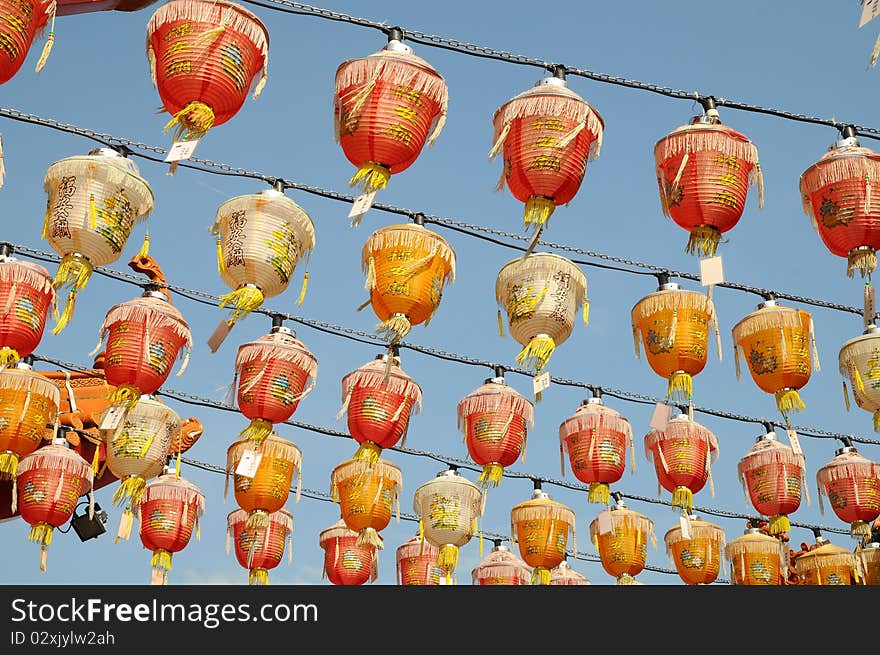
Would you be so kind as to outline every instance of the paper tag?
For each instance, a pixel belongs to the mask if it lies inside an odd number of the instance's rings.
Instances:
[[[871,285],[867,285],[864,302],[864,312],[863,316],[866,327],[872,323],[876,312],[875,303],[876,303],[874,287]]]
[[[125,405],[110,405],[105,413],[99,428],[101,431],[110,432],[115,431],[127,413]]]
[[[369,210],[373,203],[377,192],[375,190],[358,196],[354,201],[348,215],[349,218],[362,216],[364,214]]]
[[[875,18],[880,14],[880,0],[862,0],[862,11],[859,24],[859,29]]]
[[[657,403],[654,411],[649,423],[649,426],[657,430],[662,431],[666,429],[672,412],[672,407],[663,403]]]
[[[706,258],[700,260],[700,264],[701,286],[710,286],[724,282],[722,259],[719,255],[714,257]]]
[[[606,509],[599,513],[597,517],[597,530],[598,534],[605,534],[613,532],[613,523],[610,510]]]
[[[242,456],[237,465],[234,474],[249,478],[254,478],[263,455],[255,451],[246,451]]]
[[[544,372],[533,377],[533,390],[535,395],[539,394],[542,391],[550,386],[550,372]]]
[[[175,141],[169,150],[164,161],[167,162],[172,162],[184,160],[191,158],[200,140],[196,140],[180,141]]]
[[[231,327],[225,318],[218,325],[208,340],[207,343],[212,353],[217,351],[217,350],[227,337],[231,330]]]
[[[681,534],[683,539],[692,539],[691,528],[691,522],[689,517],[682,515],[680,519]]]
[[[799,440],[796,431],[793,429],[788,429],[787,432],[790,444],[792,450],[795,455],[803,455],[802,449],[799,443]]]

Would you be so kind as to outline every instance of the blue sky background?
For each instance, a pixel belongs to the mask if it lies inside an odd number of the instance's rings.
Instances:
[[[742,0],[735,8],[690,1],[611,3],[561,1],[545,9],[528,2],[479,3],[450,0],[444,3],[332,2],[329,9],[599,72],[865,126],[877,126],[878,72],[867,65],[880,20],[858,30],[860,6],[805,0],[797,4]],[[380,31],[311,17],[289,15],[249,5],[270,30],[269,81],[261,97],[201,141],[196,156],[344,193],[353,169],[332,137],[333,76],[341,61],[375,52],[387,41]],[[569,84],[605,118],[605,143],[573,202],[553,214],[545,240],[697,274],[700,260],[683,252],[688,234],[661,214],[654,173],[653,146],[657,140],[701,111],[697,103],[570,76]],[[755,142],[766,179],[765,209],[759,210],[753,188],[742,219],[719,249],[727,280],[859,307],[863,281],[846,277],[846,263],[826,250],[801,209],[797,179],[838,138],[836,129],[720,107],[721,120]],[[170,144],[144,52],[145,28],[155,6],[133,13],[108,12],[58,17],[54,50],[41,75],[33,72],[43,41],[37,41],[18,75],[0,88],[0,105],[162,147]],[[432,63],[447,80],[450,98],[447,124],[437,143],[378,195],[378,201],[521,234],[523,206],[507,192],[494,192],[501,161],[488,161],[494,110],[544,76],[541,70],[414,44],[415,52]],[[218,295],[227,291],[217,272],[214,242],[208,230],[222,201],[266,188],[262,182],[180,169],[169,177],[166,165],[134,159],[155,192],[151,250],[172,283]],[[667,384],[634,355],[628,314],[635,301],[656,289],[656,279],[585,266],[592,314],[555,353],[548,368],[552,375],[660,398]],[[354,311],[365,299],[359,252],[372,230],[402,219],[373,209],[358,228],[350,227],[347,204],[295,191],[286,192],[312,216],[317,234],[306,301],[296,307],[303,267],[298,267],[290,288],[265,307],[370,332],[377,320],[370,310]],[[456,249],[458,272],[430,326],[413,328],[408,341],[513,367],[520,347],[508,336],[498,337],[494,285],[497,273],[517,252],[433,225]],[[111,505],[114,484],[96,494],[111,516],[107,534],[82,544],[73,532],[54,536],[46,574],[38,572],[39,547],[27,541],[28,526],[18,518],[0,524],[0,539],[7,562],[1,581],[10,584],[147,584],[150,558],[134,532],[130,542],[112,543],[120,511]],[[95,148],[87,139],[14,121],[0,120],[8,176],[0,195],[0,239],[50,252],[40,236],[45,203],[42,179],[51,162]],[[423,388],[424,410],[412,419],[406,447],[452,458],[468,458],[456,423],[456,404],[492,371],[402,350],[402,366]],[[840,345],[863,331],[860,316],[805,306],[814,315],[821,366],[801,394],[808,408],[792,420],[797,424],[874,440],[869,414],[854,407],[846,413],[836,361]],[[777,421],[776,403],[747,376],[736,381],[730,328],[761,301],[754,295],[719,287],[715,294],[724,350],[722,363],[714,355],[693,384],[698,405]],[[226,515],[236,508],[232,494],[223,502],[223,476],[184,466],[182,473],[208,497],[201,538],[175,556],[169,584],[247,584],[247,573],[225,549]],[[205,343],[224,312],[177,296],[175,302],[189,323],[196,343],[189,369],[165,387],[221,401],[232,376],[237,345],[268,332],[270,319],[254,314],[238,324],[216,354]],[[300,325],[291,325],[320,361],[316,390],[300,404],[293,420],[339,430],[340,379],[382,350]],[[71,326],[55,337],[48,325],[38,354],[87,365],[106,309],[139,293],[136,288],[95,275],[79,299]],[[762,430],[761,426],[698,413],[695,419],[717,434],[721,452],[713,469],[715,497],[706,488],[695,497],[696,505],[731,514],[755,515],[737,479],[736,465]],[[272,584],[324,584],[318,533],[339,519],[339,507],[329,501],[291,497],[286,506],[294,515],[293,560],[269,572]],[[508,470],[559,479],[558,428],[588,394],[587,390],[553,385],[537,406],[526,459]],[[282,425],[278,432],[303,450],[303,487],[327,494],[331,469],[356,451],[355,441]],[[642,448],[653,406],[605,398],[633,424],[637,466],[613,488],[626,494],[668,501]],[[219,466],[247,420],[238,415],[167,401],[183,417],[198,416],[206,432],[187,456]],[[578,548],[586,557],[569,561],[594,584],[612,584],[589,540],[589,524],[601,509],[580,492],[545,483],[544,490],[576,512]],[[667,572],[645,570],[637,579],[649,585],[682,585],[665,553],[662,536],[678,522],[670,505],[630,499],[627,505],[654,520],[658,548],[649,548],[648,565]],[[803,503],[791,521],[846,529],[830,511],[819,514],[814,475],[840,445],[836,440],[802,436],[811,504]],[[532,494],[530,480],[506,478],[488,497],[483,530],[507,534],[511,508]],[[384,451],[403,470],[402,511],[412,514],[412,492],[447,466],[433,458]],[[395,584],[395,548],[415,533],[418,525],[405,519],[386,528],[377,584]],[[462,549],[457,582],[466,585],[481,556],[476,538]],[[743,533],[746,520],[699,514],[723,527],[729,541]],[[122,271],[140,245],[145,227],[140,225],[114,268]],[[507,382],[531,398],[531,379],[508,373]],[[811,531],[793,527],[791,545],[813,541]],[[827,532],[829,540],[848,549],[856,544],[846,534]],[[861,453],[877,460],[877,445],[856,443]]]

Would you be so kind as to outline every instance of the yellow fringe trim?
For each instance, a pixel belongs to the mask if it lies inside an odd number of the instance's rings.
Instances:
[[[382,165],[372,162],[363,163],[349,181],[349,185],[353,187],[358,187],[366,193],[386,188],[391,176],[390,170]]]
[[[18,353],[14,348],[4,347],[0,349],[0,369],[13,366],[21,359]]]
[[[707,225],[703,225],[692,229],[685,249],[688,254],[698,255],[702,255],[710,257],[715,255],[721,239],[721,233],[717,228]]]
[[[504,469],[502,465],[495,463],[489,463],[484,466],[476,482],[481,486],[485,488],[489,486],[495,487],[499,486],[503,477],[503,473]]]
[[[139,502],[146,488],[146,481],[142,478],[138,476],[131,476],[122,481],[114,493],[112,500],[115,505],[127,505],[134,506]]]
[[[526,346],[516,357],[516,362],[521,365],[529,367],[537,371],[541,371],[547,364],[555,349],[555,342],[550,336],[536,336],[531,339]]]
[[[230,304],[235,307],[231,321],[231,325],[245,317],[254,310],[260,307],[264,300],[264,296],[261,290],[253,286],[242,286],[234,291],[225,295],[221,296],[219,307],[223,308]]]
[[[356,541],[356,545],[361,546],[367,545],[375,549],[381,550],[384,549],[384,543],[378,531],[373,528],[369,527],[359,531]]]
[[[268,570],[261,568],[250,571],[249,576],[249,585],[268,585],[269,583]]]
[[[693,393],[693,379],[691,375],[683,371],[678,371],[669,376],[667,391],[667,400],[674,398],[684,400],[691,400]]]
[[[599,503],[608,505],[610,501],[610,487],[608,484],[599,482],[590,483],[588,494],[588,502],[593,503]]]
[[[532,576],[531,583],[535,585],[551,585],[551,571],[545,567],[535,567]]]
[[[774,535],[789,532],[791,528],[789,519],[787,515],[781,514],[769,518],[769,531],[770,535]]]
[[[799,395],[798,391],[793,389],[784,389],[776,392],[775,396],[778,409],[783,415],[792,412],[801,411],[805,409],[805,405]]]
[[[444,545],[439,550],[437,561],[437,567],[449,574],[457,567],[459,555],[459,547],[452,545]]]
[[[395,315],[376,326],[374,331],[392,344],[397,343],[404,338],[410,331],[412,326],[408,318],[402,315]]]
[[[53,526],[42,522],[32,526],[28,538],[29,541],[38,543],[42,546],[49,546],[51,543],[54,530]]]
[[[497,319],[499,334],[499,336],[504,337],[505,335],[503,323],[502,314],[499,307],[497,314]]]
[[[867,522],[858,520],[851,523],[850,535],[855,538],[866,537],[870,537],[872,532],[870,526]]]
[[[249,439],[253,441],[258,445],[263,442],[266,438],[272,434],[273,428],[273,424],[263,419],[253,419],[246,428],[239,432],[239,436],[245,439]]]
[[[158,549],[153,554],[151,561],[152,568],[164,571],[168,571],[172,570],[172,553],[163,549]]]
[[[369,441],[365,441],[359,445],[359,446],[352,459],[366,461],[373,465],[377,464],[382,450],[383,449],[374,443]]]
[[[16,478],[19,459],[17,454],[9,452],[0,453],[0,479],[12,479]]]
[[[689,514],[691,513],[693,506],[693,493],[688,487],[678,486],[673,492],[671,504],[672,507],[679,507],[685,510]]]
[[[128,409],[132,409],[137,403],[141,396],[140,390],[136,387],[132,385],[124,383],[115,388],[108,398],[109,402],[114,405],[125,405]]]
[[[541,196],[531,196],[525,204],[524,217],[524,222],[526,227],[534,224],[538,224],[543,228],[555,210],[556,205],[551,199]]]
[[[847,271],[848,277],[852,278],[855,271],[858,270],[863,278],[873,273],[877,266],[877,253],[872,249],[866,249],[860,248],[849,253]]]
[[[167,132],[174,127],[173,137],[174,141],[187,140],[196,140],[202,138],[213,126],[215,118],[213,111],[209,106],[201,102],[193,101],[188,104],[173,116],[171,120],[166,124],[163,131]]]
[[[52,285],[56,292],[65,286],[70,286],[63,312],[53,330],[53,334],[59,334],[69,322],[73,315],[77,293],[86,286],[93,271],[93,265],[81,256],[67,253],[61,260],[57,271],[53,279]]]

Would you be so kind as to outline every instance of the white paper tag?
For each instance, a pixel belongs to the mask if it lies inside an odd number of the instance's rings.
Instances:
[[[862,11],[859,24],[859,29],[875,18],[880,14],[880,0],[862,0]]]
[[[249,478],[254,478],[257,472],[262,456],[263,455],[255,451],[246,451],[242,456],[237,465],[234,474]]]
[[[359,217],[366,213],[371,207],[374,201],[377,192],[374,190],[372,191],[358,196],[354,201],[348,215],[349,218],[355,217]]]
[[[801,447],[799,441],[796,431],[793,429],[788,429],[787,432],[790,444],[792,450],[795,455],[804,455]]]
[[[873,320],[876,310],[875,305],[876,301],[874,287],[869,285],[865,294],[864,311],[863,317],[866,325],[870,325]]]
[[[654,411],[649,423],[649,426],[657,430],[662,431],[666,429],[672,412],[672,406],[661,403],[657,403]]]
[[[719,255],[714,257],[706,258],[700,260],[700,264],[701,286],[710,286],[724,282],[722,259]]]
[[[613,532],[613,522],[611,516],[611,512],[608,508],[598,514],[597,519],[597,530],[598,534],[605,534]]]
[[[220,346],[224,341],[232,329],[225,318],[218,325],[208,340],[207,343],[212,353],[217,351]]]
[[[192,157],[199,142],[199,140],[180,141],[175,141],[169,150],[164,161],[167,162],[174,162],[188,159]]]
[[[533,390],[535,395],[546,389],[550,386],[550,372],[544,372],[533,377]]]
[[[112,432],[117,428],[124,418],[127,412],[125,405],[110,405],[106,411],[99,427],[100,431],[107,432]]]
[[[689,517],[682,515],[680,519],[681,534],[683,539],[692,539],[691,526],[691,522]]]

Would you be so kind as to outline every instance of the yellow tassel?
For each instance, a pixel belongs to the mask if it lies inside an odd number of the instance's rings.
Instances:
[[[692,229],[685,249],[688,254],[697,255],[701,255],[710,257],[715,255],[717,251],[717,247],[721,239],[721,233],[717,228],[707,225],[702,225]]]
[[[589,320],[590,306],[589,301],[585,299],[583,307],[582,318],[584,324],[587,325],[589,324]]]
[[[365,193],[386,188],[391,176],[390,169],[373,162],[366,162],[360,166],[355,174],[349,181],[350,186],[359,188]]]
[[[59,334],[69,322],[73,315],[77,293],[87,285],[93,270],[91,263],[81,255],[70,254],[63,256],[53,280],[53,287],[56,292],[65,286],[70,286],[64,310],[53,330],[53,334]]]
[[[139,476],[131,476],[124,479],[114,493],[112,500],[114,504],[119,506],[124,505],[132,506],[137,504],[140,500],[146,488],[146,483],[144,479]],[[130,512],[130,510],[125,511]]]
[[[273,424],[267,420],[261,419],[253,419],[246,428],[239,432],[239,436],[245,439],[249,439],[259,445],[268,437],[272,434]]]
[[[375,549],[381,550],[384,549],[384,543],[380,535],[377,530],[371,527],[367,527],[359,532],[356,541],[356,545],[361,546],[369,546]]]
[[[759,209],[763,209],[764,205],[764,182],[762,170],[760,162],[756,162],[757,179],[758,195],[758,203]]]
[[[667,400],[675,398],[676,399],[689,401],[692,397],[693,391],[693,380],[691,375],[683,371],[676,371],[668,378],[667,396]]]
[[[484,549],[484,543],[482,530],[480,527],[479,534],[479,557],[481,558],[483,557]]]
[[[222,241],[220,236],[217,237],[216,249],[218,266],[218,270],[222,276],[226,272],[226,268],[223,254]]]
[[[521,365],[530,367],[536,371],[541,371],[547,364],[555,349],[555,342],[550,336],[543,335],[534,337],[530,340],[526,346],[516,357],[516,362]]]
[[[21,359],[18,353],[14,348],[4,347],[0,349],[0,369],[2,369],[13,366]]]
[[[769,518],[769,531],[770,535],[780,534],[789,532],[791,528],[788,516],[784,514],[773,516]]]
[[[846,380],[843,380],[843,389],[844,399],[847,412],[851,410],[849,395]]]
[[[90,194],[89,199],[89,220],[91,228],[95,229],[97,225],[97,211],[95,203],[95,199],[94,194]]]
[[[157,549],[153,554],[151,561],[152,568],[164,571],[168,571],[172,570],[172,553],[164,549]]]
[[[689,514],[691,513],[693,506],[693,493],[689,488],[682,486],[677,486],[673,493],[671,504],[673,508],[678,507],[683,509]]]
[[[136,387],[127,383],[123,383],[116,387],[107,400],[113,405],[123,405],[128,409],[132,409],[137,403],[141,396],[140,390]]]
[[[174,127],[173,137],[174,141],[189,140],[197,140],[201,138],[213,127],[215,118],[213,111],[209,106],[201,102],[195,101],[189,103],[172,117],[162,130],[166,133]]]
[[[175,476],[180,479],[180,472],[181,466],[182,454],[180,450],[178,450],[177,455],[175,467]],[[196,519],[196,523],[197,539],[199,539],[199,522],[197,517]]]
[[[28,538],[29,541],[38,543],[42,546],[49,546],[52,541],[54,527],[46,523],[41,522],[31,527]]]
[[[231,326],[261,306],[264,300],[264,296],[261,290],[255,286],[245,285],[226,295],[220,297],[219,307],[223,308],[229,305],[233,305],[235,309],[229,320]]]
[[[533,224],[537,224],[543,228],[555,210],[555,204],[552,199],[541,196],[531,196],[525,204],[524,217],[525,226],[528,227]]]
[[[307,290],[309,278],[309,273],[306,271],[303,278],[303,282],[297,302],[297,306],[301,306],[305,298]]]
[[[853,365],[852,368],[855,380],[854,380],[856,387],[860,392],[864,392],[865,390],[863,379],[856,365]]]
[[[404,338],[410,331],[412,326],[408,318],[401,314],[395,314],[390,318],[377,325],[374,331],[392,344],[397,343]]]
[[[43,230],[42,231],[41,237],[44,241],[47,239],[50,220],[51,212],[48,206],[44,216]]]
[[[268,571],[263,568],[257,568],[249,572],[249,585],[259,585],[264,586],[269,584]]]
[[[459,548],[454,545],[444,545],[439,550],[437,561],[437,567],[449,574],[450,574],[456,569],[459,555]]]
[[[56,3],[54,2],[47,8],[51,18],[50,21],[51,25],[43,49],[36,65],[36,72],[40,73],[44,67],[51,52],[54,42],[54,30],[56,11]]]
[[[420,551],[420,555],[423,554],[424,550],[425,537],[424,536],[424,525],[422,520],[420,518],[419,523],[419,531]]]
[[[93,458],[91,465],[92,471],[96,474],[98,470],[100,462],[100,447],[96,444],[95,446]]]
[[[505,337],[502,315],[500,308],[499,307],[497,314],[497,318],[499,334],[501,337]]]
[[[382,449],[374,443],[370,441],[363,441],[359,446],[352,459],[366,461],[373,465],[374,465],[378,462]]]
[[[805,410],[805,405],[799,395],[797,390],[791,389],[784,389],[776,392],[775,396],[778,409],[784,415],[790,412],[795,412]]]
[[[608,505],[610,501],[610,487],[608,484],[599,482],[591,482],[589,488],[587,501],[591,503],[599,503]]]
[[[149,253],[149,249],[150,241],[149,231],[145,231],[144,240],[138,253],[138,257],[147,257]]]
[[[531,581],[532,585],[550,585],[551,579],[551,571],[545,567],[538,566],[534,568]]]
[[[873,424],[875,432],[880,432],[880,410],[873,412]]]
[[[477,480],[478,484],[484,488],[491,486],[494,487],[498,487],[503,477],[503,466],[497,463],[489,463],[484,466]]]

